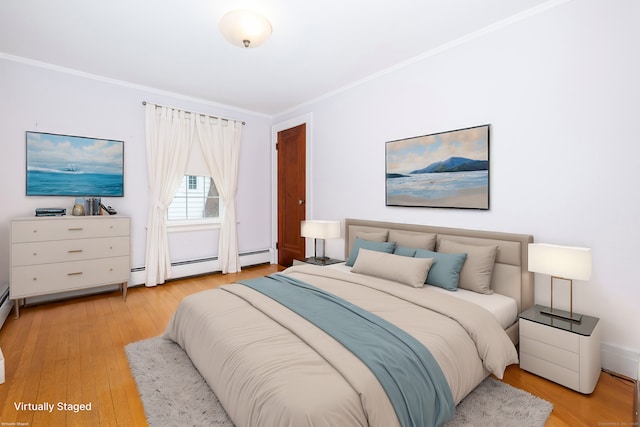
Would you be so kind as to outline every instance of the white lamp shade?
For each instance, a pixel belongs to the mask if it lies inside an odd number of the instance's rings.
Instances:
[[[589,280],[591,276],[592,264],[592,252],[590,248],[575,247],[533,243],[528,245],[528,269],[532,272],[540,273],[564,279],[585,280]]]
[[[321,239],[338,238],[341,234],[341,227],[339,221],[308,220],[301,222],[301,236],[305,237]]]
[[[228,13],[223,16],[219,24],[220,30],[224,37],[231,43],[237,46],[247,48],[254,48],[264,43],[270,36],[272,32],[272,27],[269,21],[263,16],[255,12],[247,10],[236,10]]]

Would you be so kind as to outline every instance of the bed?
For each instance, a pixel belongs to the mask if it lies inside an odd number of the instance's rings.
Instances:
[[[164,334],[184,349],[237,426],[323,425],[368,426],[441,425],[450,417],[456,405],[491,373],[501,378],[507,365],[517,363],[517,314],[533,304],[533,276],[527,269],[527,248],[533,237],[527,235],[350,219],[345,219],[345,263],[329,267],[303,265],[291,267],[274,277],[261,279],[275,283],[236,283],[188,296],[180,303]],[[366,338],[364,333],[352,328],[360,321],[347,320],[318,302],[326,299],[335,299],[355,313],[355,318],[375,318],[377,329],[391,330],[391,338]],[[428,362],[417,363],[391,352],[406,348]],[[362,342],[370,353],[361,356],[343,336]],[[307,308],[288,305],[298,292],[310,292],[295,300]],[[395,369],[402,380],[386,378]],[[457,289],[450,289],[457,275]],[[423,368],[434,361],[436,368]],[[399,397],[407,407],[400,409]],[[407,341],[395,343],[398,336]],[[281,291],[280,297],[269,294]]]

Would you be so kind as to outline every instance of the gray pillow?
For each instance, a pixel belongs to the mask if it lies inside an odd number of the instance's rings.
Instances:
[[[396,247],[393,253],[397,255],[409,257],[414,257],[417,250],[416,248],[400,246],[396,246]]]
[[[353,266],[358,256],[360,248],[362,248],[380,252],[393,253],[396,245],[395,242],[376,242],[363,239],[357,236],[349,256],[345,264],[348,266]]]
[[[467,257],[460,273],[459,288],[465,289],[484,294],[491,294],[494,292],[490,288],[492,274],[498,248],[497,246],[481,246],[466,244],[454,241],[446,240],[440,240],[438,248],[438,253],[466,253]]]
[[[431,285],[440,287],[452,291],[456,291],[458,286],[461,271],[467,255],[465,253],[453,254],[448,254],[435,252],[422,249],[417,249],[415,258],[432,258],[434,262],[430,270],[426,279],[426,283]]]

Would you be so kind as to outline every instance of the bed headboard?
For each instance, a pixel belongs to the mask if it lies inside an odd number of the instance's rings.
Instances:
[[[522,312],[534,304],[534,274],[528,271],[528,244],[533,242],[533,236],[529,235],[477,230],[397,223],[354,219],[345,219],[345,259],[348,257],[353,246],[357,233],[393,230],[421,234],[435,234],[438,242],[442,239],[452,240],[474,245],[496,245],[498,249],[491,282],[491,288],[494,292],[511,297],[517,302],[518,311]],[[508,332],[513,341],[517,343],[517,322],[514,328]]]

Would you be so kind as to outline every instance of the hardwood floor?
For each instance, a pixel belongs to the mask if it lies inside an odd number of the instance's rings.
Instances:
[[[146,426],[144,413],[135,384],[130,373],[124,347],[128,343],[161,334],[179,302],[186,295],[240,279],[270,274],[282,268],[271,264],[245,269],[239,274],[216,274],[174,281],[154,288],[135,287],[128,290],[127,302],[123,301],[118,292],[29,307],[22,310],[20,319],[9,317],[0,331],[0,346],[5,356],[5,384],[0,385],[0,425],[57,426],[69,425],[96,426]],[[554,410],[546,426],[634,426],[633,409],[634,383],[603,373],[593,394],[585,396],[523,371],[514,365],[508,368],[504,381],[553,403]],[[53,412],[16,408],[21,402],[27,405],[47,402],[53,404]],[[60,410],[63,404],[91,404],[90,409],[70,406],[69,410]]]

